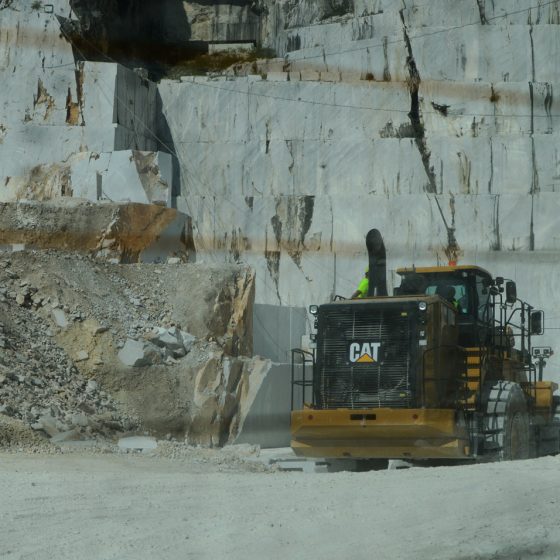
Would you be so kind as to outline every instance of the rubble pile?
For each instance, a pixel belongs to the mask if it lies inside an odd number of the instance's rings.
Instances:
[[[178,263],[122,265],[99,260],[77,253],[24,250],[19,252],[0,252],[0,416],[19,420],[55,443],[76,439],[113,438],[120,434],[149,432],[157,436],[175,437],[190,444],[222,445],[233,439],[247,411],[246,398],[255,394],[255,386],[262,380],[263,360],[250,357],[254,276],[250,270],[236,265],[214,266]]]
[[[170,365],[177,362],[177,360],[185,356],[191,350],[196,338],[192,335],[175,327],[167,329],[159,327],[146,334],[139,340],[132,338],[128,338],[125,344],[118,354],[119,359],[126,365],[133,367],[139,367],[163,363]]]
[[[5,260],[0,262],[0,276],[2,284],[0,291],[0,414],[21,420],[58,442],[73,438],[91,437],[93,433],[109,436],[116,431],[130,430],[136,426],[136,421],[121,412],[113,399],[101,389],[96,381],[81,374],[69,356],[56,342],[53,327],[40,315],[35,312],[38,306],[50,304],[38,294],[37,289],[31,286]],[[68,316],[76,320],[81,319],[81,314],[75,311]]]
[[[243,444],[229,445],[219,449],[207,448],[187,445],[181,442],[161,440],[157,442],[157,446],[146,454],[150,456],[167,459],[183,463],[187,466],[190,472],[207,472],[211,471],[230,472],[250,471],[255,472],[273,472],[278,471],[277,465],[269,462],[266,458],[262,457],[260,447],[256,445]]]

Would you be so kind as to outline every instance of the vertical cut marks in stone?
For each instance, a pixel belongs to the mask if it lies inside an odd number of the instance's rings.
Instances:
[[[546,134],[551,134],[553,131],[553,117],[552,113],[553,95],[553,87],[551,83],[545,82],[538,83],[530,84],[530,92],[532,108],[532,115],[534,121],[534,107],[533,105],[537,99],[543,99],[543,106],[546,116],[547,125],[545,130],[538,130]]]
[[[485,0],[476,0],[478,6],[480,17],[480,19],[481,25],[485,25],[489,23],[486,17],[485,10]]]
[[[279,249],[281,245],[282,231],[282,222],[279,217],[276,213],[271,219],[271,223],[274,233],[276,241],[278,247]]]
[[[73,197],[73,191],[71,179],[71,175],[70,168],[65,167],[62,172],[60,180],[61,182],[61,196],[66,197]]]
[[[314,209],[314,196],[303,196],[301,197],[292,197],[288,198],[287,218],[286,226],[288,231],[287,249],[288,253],[295,264],[301,269],[301,258],[305,245],[305,238],[310,228],[312,222]]]
[[[265,257],[267,264],[267,268],[269,273],[271,277],[274,281],[278,290],[279,271],[280,261],[280,251],[276,250],[270,250],[272,251],[265,250]]]
[[[305,241],[313,220],[315,197],[311,195],[300,196],[278,197],[276,204],[276,213],[271,219],[271,224],[275,240],[275,249],[269,249],[267,235],[265,246],[265,256],[268,271],[276,286],[278,298],[280,300],[278,287],[279,279],[279,268],[282,251],[286,251],[296,266],[302,271],[301,260],[303,252],[306,248]],[[315,250],[321,247],[316,238],[315,245]]]
[[[309,196],[304,196],[298,199],[298,216],[301,227],[300,237],[300,241],[303,246],[305,237],[309,230],[311,226],[313,216],[314,208],[314,196],[307,195]]]
[[[84,78],[84,62],[78,62],[76,66],[75,75],[76,84],[77,102],[82,121],[80,126],[85,126],[84,115],[83,117],[84,111],[83,112],[84,104],[83,88]]]
[[[535,250],[535,245],[534,222],[534,204],[535,196],[533,192],[531,195],[531,210],[530,229],[529,244],[530,244],[529,248],[530,252]]]
[[[392,81],[391,80],[391,76],[389,68],[388,53],[388,37],[384,35],[383,40],[384,65],[383,76],[383,81],[388,82]]]
[[[549,83],[545,83],[546,92],[544,102],[545,111],[547,115],[549,125],[548,126],[547,133],[551,134],[553,130],[552,121],[552,116],[551,111],[553,100],[553,86]]]
[[[531,189],[530,193],[533,194],[538,193],[540,190],[538,170],[538,166],[536,158],[536,153],[535,140],[533,135],[531,138],[532,163],[532,182]]]
[[[496,251],[501,251],[501,243],[500,220],[500,195],[496,195],[495,198],[493,218],[493,222],[494,240],[491,245],[491,250]]]
[[[465,194],[471,194],[471,176],[472,164],[465,152],[457,152],[457,156],[459,161],[459,175],[461,186],[461,191]]]
[[[49,94],[44,85],[41,79],[38,79],[37,92],[34,97],[33,105],[34,109],[39,105],[46,105],[45,113],[43,117],[45,121],[48,119],[51,112],[55,106],[55,102],[53,97]]]
[[[443,249],[448,261],[458,262],[458,257],[462,254],[462,252],[455,238],[455,198],[451,193],[449,203],[451,214],[451,224],[449,227],[444,217],[444,224],[446,228],[448,237],[447,246]],[[436,201],[441,214],[443,218],[443,215],[436,197]]]
[[[269,251],[265,249],[265,260],[267,265],[267,269],[275,285],[276,290],[276,294],[279,302],[281,305],[281,300],[279,290],[279,278],[280,256],[280,250],[273,250]]]
[[[239,264],[242,252],[249,251],[251,248],[251,244],[248,237],[244,236],[241,228],[231,230],[231,240],[229,246],[229,252],[232,256],[234,261]]]
[[[489,168],[490,174],[488,184],[488,194],[492,193],[493,188],[494,168],[493,147],[493,143],[491,139],[489,143],[490,145],[490,170]]]
[[[296,51],[301,49],[301,38],[299,34],[296,34],[288,36],[288,39],[286,48],[287,52],[289,52]]]
[[[277,297],[280,304],[281,304],[281,300],[279,290],[279,273],[281,253],[280,247],[282,231],[282,223],[277,214],[272,217],[271,222],[276,242],[276,248],[272,249],[268,249],[268,227],[265,233],[265,250],[264,255],[268,272],[275,285]],[[278,210],[278,203],[277,205],[277,212]]]

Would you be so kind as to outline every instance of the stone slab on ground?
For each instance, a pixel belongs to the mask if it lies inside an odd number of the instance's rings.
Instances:
[[[117,444],[120,450],[139,450],[143,452],[147,452],[157,448],[157,441],[155,438],[144,436],[132,436],[130,437],[120,438]]]

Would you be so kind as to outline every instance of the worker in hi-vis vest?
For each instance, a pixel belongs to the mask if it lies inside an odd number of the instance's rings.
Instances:
[[[362,298],[366,297],[368,293],[369,283],[369,266],[365,271],[364,278],[360,282],[358,287],[356,291],[352,294],[351,299]]]

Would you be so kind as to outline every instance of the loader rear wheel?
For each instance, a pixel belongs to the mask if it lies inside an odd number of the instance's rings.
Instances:
[[[506,381],[500,381],[490,388],[487,406],[487,411],[484,420],[484,447],[486,456],[494,460],[516,460],[529,458],[531,447],[529,418],[526,399],[523,391],[517,383]]]

